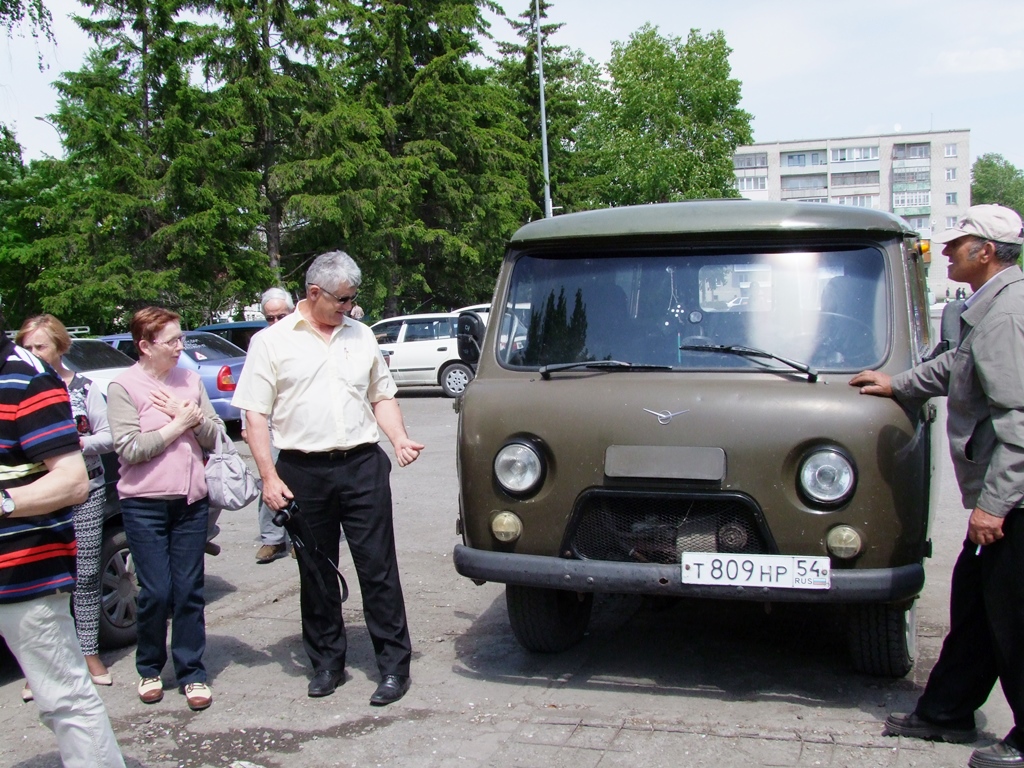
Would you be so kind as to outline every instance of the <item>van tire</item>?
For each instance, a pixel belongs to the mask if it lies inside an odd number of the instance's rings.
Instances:
[[[137,640],[137,628],[138,584],[133,561],[128,546],[127,538],[123,528],[114,527],[105,531],[101,552],[99,642],[105,648],[118,648],[130,645]]]
[[[909,604],[863,604],[847,606],[847,624],[849,648],[854,667],[858,672],[879,677],[899,678],[905,676],[913,667],[917,652],[917,633],[916,602]]]
[[[567,650],[581,641],[587,629],[593,604],[593,594],[506,584],[506,603],[511,627],[518,642],[529,651],[543,653],[556,653]]]
[[[473,378],[473,371],[464,363],[450,363],[443,368],[440,377],[440,384],[445,395],[451,398],[457,398],[465,391],[466,387]]]

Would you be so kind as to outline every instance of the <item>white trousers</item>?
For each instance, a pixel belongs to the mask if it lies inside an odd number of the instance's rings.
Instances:
[[[31,689],[43,723],[54,732],[64,768],[126,768],[109,720],[105,707],[91,680],[85,660],[80,648],[70,610],[70,595],[65,593],[46,596],[23,602],[0,604],[0,632],[19,664]]]

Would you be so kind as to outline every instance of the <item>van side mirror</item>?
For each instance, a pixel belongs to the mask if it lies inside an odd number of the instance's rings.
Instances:
[[[470,365],[474,365],[479,361],[485,328],[483,321],[476,312],[468,311],[459,314],[456,327],[457,343],[459,356],[462,361]]]

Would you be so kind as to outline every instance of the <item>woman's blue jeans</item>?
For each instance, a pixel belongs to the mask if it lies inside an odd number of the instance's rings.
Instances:
[[[202,659],[206,642],[204,608],[204,559],[207,534],[208,503],[206,497],[189,505],[185,499],[128,498],[121,501],[124,526],[139,582],[136,666],[140,678],[159,677],[167,659],[167,617],[171,617],[171,653],[178,685],[208,681]]]

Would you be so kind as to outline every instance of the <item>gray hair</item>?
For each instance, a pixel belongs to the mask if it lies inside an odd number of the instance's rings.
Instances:
[[[272,301],[279,300],[285,303],[289,311],[294,310],[295,306],[292,296],[282,288],[278,287],[271,287],[262,294],[260,302],[261,311],[264,311],[267,304]]]
[[[316,285],[326,290],[335,291],[343,282],[355,290],[361,283],[361,270],[352,258],[346,253],[342,251],[334,251],[322,254],[316,257],[308,269],[306,275],[306,284],[307,294],[309,286]]]
[[[995,258],[1000,264],[1007,265],[1011,265],[1017,263],[1021,256],[1022,252],[1022,246],[1017,244],[993,241],[995,248]]]
[[[999,241],[989,240],[977,235],[971,235],[974,241],[972,246],[969,251],[969,255],[973,257],[977,255],[987,242],[991,242],[994,247],[994,254],[996,262],[1004,266],[1009,266],[1017,263],[1021,256],[1022,250],[1022,246],[1019,244],[1008,243]]]

